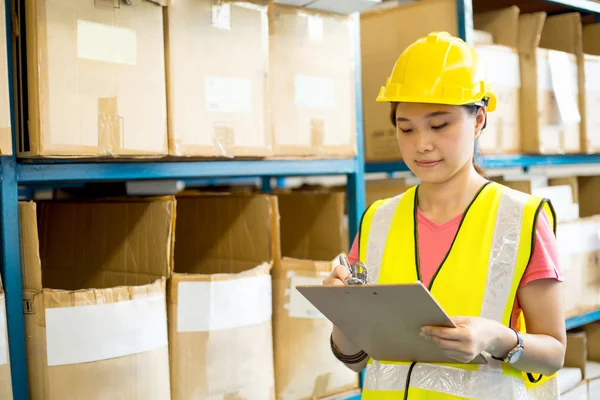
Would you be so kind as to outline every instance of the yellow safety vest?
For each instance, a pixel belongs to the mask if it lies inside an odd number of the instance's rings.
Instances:
[[[429,285],[430,292],[450,316],[479,316],[498,321],[509,327],[518,286],[531,257],[537,219],[543,209],[555,229],[555,220],[551,204],[548,200],[522,193],[490,181],[478,193],[464,214],[457,234],[441,266]],[[559,399],[559,392],[556,376],[544,377],[532,384],[535,379],[507,364],[488,357],[488,365],[394,362],[370,359],[367,365],[362,396],[363,400],[434,399],[491,399],[495,400],[542,399]],[[412,283],[420,279],[416,224],[417,218],[417,186],[396,197],[373,203],[365,213],[360,227],[359,246],[360,260],[368,266],[369,283],[389,284]],[[522,314],[520,330],[524,332],[524,320]],[[404,394],[408,384],[408,397]]]

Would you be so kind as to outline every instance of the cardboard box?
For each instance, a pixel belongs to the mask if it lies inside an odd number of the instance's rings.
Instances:
[[[172,267],[175,201],[171,198],[97,202],[23,202],[19,204],[25,329],[30,398],[39,400],[108,398],[168,400],[170,392],[166,300],[165,295],[166,280]]]
[[[275,156],[336,156],[349,157],[356,154],[356,134],[353,36],[355,27],[350,17],[285,6],[269,4],[269,78],[272,126]]]
[[[21,82],[22,112],[28,111],[28,122],[22,124],[18,152],[20,157],[45,157],[156,156],[168,154],[163,16],[160,0],[82,0],[74,2],[70,0],[35,0],[27,3],[24,10],[19,8],[17,26],[26,27],[26,41],[20,36],[16,38],[17,46],[26,46],[26,60],[22,59],[18,69],[27,74],[27,84]]]
[[[365,184],[366,186],[366,205],[368,206],[378,200],[394,197],[403,193],[412,186],[406,183],[404,179],[382,179],[378,180],[366,180]]]
[[[277,399],[285,400],[314,399],[349,390],[358,387],[358,375],[346,367],[333,356],[329,344],[332,325],[322,314],[295,289],[297,285],[320,285],[332,268],[331,260],[342,252],[347,252],[347,235],[343,227],[344,209],[344,193],[295,193],[277,195],[281,220],[281,244],[283,259],[277,262],[273,274],[274,296],[274,338]],[[307,351],[307,345],[312,349]]]
[[[169,153],[178,156],[267,156],[272,154],[272,141],[267,112],[270,106],[267,93],[268,57],[268,32],[267,7],[254,2],[242,1],[184,0],[170,1],[166,9],[167,55],[169,130]]]
[[[12,387],[10,363],[7,328],[5,301],[5,295],[2,287],[2,283],[0,279],[0,399],[5,400],[9,400],[13,399],[12,392]]]
[[[600,215],[600,202],[598,202],[597,197],[600,193],[600,176],[580,176],[578,179],[578,195],[580,207],[580,217],[587,217],[596,215]]]
[[[514,6],[505,9],[478,14],[474,16],[474,26],[478,29],[490,33],[493,38],[493,44],[476,44],[475,47],[485,67],[487,79],[491,84],[497,96],[497,108],[492,112],[488,113],[487,125],[479,137],[479,146],[482,154],[503,154],[518,153],[520,146],[520,76],[518,48],[518,34],[519,7]]]
[[[10,104],[9,99],[9,80],[7,58],[6,27],[5,4],[5,0],[0,0],[0,87],[0,155],[12,155],[12,141]]]
[[[240,398],[262,400],[275,399],[273,356],[271,277],[269,273],[274,259],[279,257],[277,201],[275,197],[263,195],[249,196],[226,195],[179,196],[177,207],[178,220],[176,233],[175,272],[169,281],[169,317],[172,399]]]
[[[588,385],[587,381],[584,381],[575,388],[565,393],[560,395],[560,400],[588,400]]]
[[[600,239],[597,233],[600,226],[600,219],[591,217],[571,222],[559,223],[557,230],[557,236],[559,260],[564,272],[564,281],[563,288],[564,298],[563,302],[565,314],[570,317],[598,308],[600,304]]]
[[[585,129],[586,135],[583,143],[585,151],[589,153],[596,153],[600,152],[600,113],[597,112],[600,108],[600,24],[591,24],[583,27],[583,50],[584,54],[583,81],[579,88],[584,94],[585,106],[582,111],[582,125]]]
[[[390,120],[390,104],[376,102],[380,88],[384,85],[401,53],[415,40],[434,31],[446,31],[453,35],[458,35],[456,0],[429,0],[412,3],[391,8],[369,10],[361,15],[361,28],[362,85],[364,118],[365,152],[365,161],[396,161],[401,159],[395,129]]]
[[[580,130],[579,84],[580,74],[578,58],[581,51],[581,22],[579,13],[569,13],[546,18],[545,13],[521,14],[519,21],[519,43],[521,78],[521,132],[528,132],[521,136],[522,152],[551,154],[562,153],[577,153],[581,151]]]

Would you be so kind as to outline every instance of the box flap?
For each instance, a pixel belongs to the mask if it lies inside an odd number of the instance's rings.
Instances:
[[[518,33],[518,46],[519,52],[533,54],[538,46],[539,47],[543,28],[546,17],[546,13],[542,12],[536,12],[538,13],[522,14],[519,16]]]
[[[567,345],[564,364],[565,367],[580,368],[584,377],[585,377],[585,368],[588,354],[587,349],[588,344],[587,341],[587,337],[585,332],[580,332],[576,333],[569,333],[567,336]]]
[[[202,195],[177,198],[177,208],[178,220],[176,230],[177,241],[175,247],[175,272],[180,273],[210,274],[223,273],[238,273],[279,257],[279,219],[277,209],[277,200],[274,196],[260,195],[230,195]]]
[[[552,16],[547,17],[543,29],[539,47],[556,50],[578,55],[582,54],[582,32],[581,17],[579,13],[569,13]]]
[[[19,217],[21,253],[22,283],[24,289],[37,290],[42,290],[41,265],[39,250],[39,246],[38,227],[36,213],[36,204],[33,202],[19,202]]]
[[[587,54],[596,55],[600,55],[600,24],[594,24],[590,25],[583,26],[583,52]]]
[[[39,216],[38,220],[39,230],[30,232],[32,236],[39,235],[39,255],[41,263],[43,288],[74,290],[92,288],[107,288],[125,285],[129,286],[153,283],[157,279],[169,277],[172,267],[173,243],[175,209],[175,202],[172,197],[160,200],[152,199],[115,202],[46,202],[38,203]],[[36,239],[29,239],[33,244]]]
[[[475,29],[486,31],[493,35],[494,44],[497,44],[517,49],[519,40],[518,38],[519,32],[519,19],[520,11],[518,6],[512,6],[499,10],[480,13],[474,15],[474,25]]]
[[[313,260],[330,260],[342,252],[347,252],[347,244],[348,240],[344,226],[344,209],[345,193],[317,193],[303,192],[305,193],[278,194],[281,236],[281,252],[284,257]]]

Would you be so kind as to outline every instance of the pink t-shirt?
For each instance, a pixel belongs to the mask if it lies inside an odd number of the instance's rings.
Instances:
[[[459,228],[462,214],[443,224],[438,224],[432,221],[418,209],[418,240],[422,281],[424,285],[428,286],[432,278],[441,264],[446,254],[450,248],[453,240]],[[533,254],[520,283],[520,288],[532,281],[547,278],[563,281],[562,270],[559,264],[558,252],[554,234],[547,216],[542,212],[537,225],[535,243]],[[355,239],[348,257],[350,263],[356,262],[359,258],[357,237]],[[514,305],[511,325],[517,329],[517,317],[521,309],[517,298]]]

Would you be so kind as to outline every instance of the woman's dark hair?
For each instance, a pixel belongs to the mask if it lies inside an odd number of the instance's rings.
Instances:
[[[473,159],[472,160],[473,166],[477,173],[483,176],[485,175],[484,169],[477,163],[476,158],[478,155],[478,144],[476,140]],[[395,102],[392,102],[391,105],[390,115],[390,119],[394,127],[396,127],[396,111],[399,103]],[[472,104],[462,105],[466,109],[471,116],[476,116],[481,106]],[[487,123],[487,119],[486,121],[482,129],[485,129]]]

